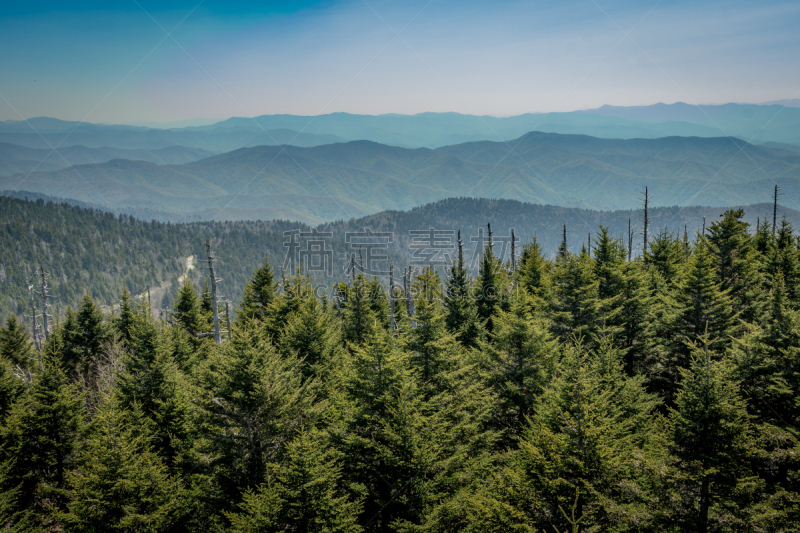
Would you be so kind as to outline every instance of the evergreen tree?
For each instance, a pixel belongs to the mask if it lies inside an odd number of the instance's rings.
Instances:
[[[277,283],[275,282],[273,270],[267,257],[261,267],[256,270],[251,280],[245,285],[244,294],[240,303],[240,307],[237,311],[237,322],[243,324],[251,320],[264,320],[267,315],[268,309],[277,296]]]
[[[452,360],[453,353],[457,346],[455,336],[447,332],[446,325],[446,318],[441,301],[442,288],[438,274],[432,266],[428,266],[412,281],[412,292],[415,302],[415,309],[414,322],[416,326],[411,329],[404,341],[406,349],[413,353],[412,363],[419,371],[421,379],[431,386],[439,373],[447,369]]]
[[[105,399],[103,406],[93,421],[93,432],[82,451],[83,459],[78,467],[69,474],[69,485],[73,492],[68,512],[64,517],[66,531],[86,532],[115,531],[167,531],[174,527],[185,510],[181,505],[182,483],[180,479],[169,477],[166,467],[152,450],[146,424],[137,408],[132,412],[124,410],[117,399],[112,396]]]
[[[527,298],[519,298],[513,304],[510,313],[500,311],[497,317],[493,343],[481,343],[480,347],[485,359],[483,363],[487,373],[489,381],[496,391],[499,403],[494,409],[498,425],[513,441],[518,436],[528,417],[532,415],[535,399],[547,383],[554,370],[556,359],[557,347],[548,330],[542,323],[531,315]]]
[[[464,347],[475,347],[484,334],[474,297],[474,290],[463,256],[463,250],[461,244],[459,231],[459,250],[457,260],[451,265],[447,279],[444,297],[444,304],[447,312],[446,325],[449,332],[454,333]]]
[[[181,287],[176,298],[172,315],[173,321],[184,329],[190,335],[195,338],[201,333],[205,333],[205,326],[201,311],[197,293],[188,277]]]
[[[49,349],[44,355],[43,368],[36,374],[30,387],[12,407],[1,430],[3,459],[10,461],[5,477],[3,490],[17,489],[13,520],[25,529],[56,527],[56,513],[63,508],[69,496],[65,475],[75,462],[85,416],[82,396],[76,385],[68,383],[66,376],[59,366]]]
[[[601,304],[598,294],[599,283],[594,273],[591,258],[567,254],[557,262],[553,278],[553,312],[550,316],[554,320],[553,329],[562,340],[566,340],[573,336],[581,336],[590,335],[599,328],[598,319],[601,312]]]
[[[488,493],[478,494],[475,499],[486,509],[481,517],[473,517],[472,530],[478,530],[499,523],[504,530],[567,531],[572,529],[571,521],[580,521],[580,530],[630,529],[650,526],[649,496],[641,472],[647,468],[641,461],[636,442],[632,437],[636,426],[646,432],[650,431],[653,400],[648,398],[640,382],[628,383],[622,371],[622,363],[617,352],[611,350],[591,358],[578,343],[566,348],[557,376],[536,402],[535,413],[515,452],[505,467],[492,478],[496,486]],[[573,509],[569,514],[561,510]]]
[[[120,311],[119,316],[114,322],[114,326],[122,341],[129,344],[131,340],[131,332],[133,325],[135,311],[131,302],[130,294],[126,286],[123,285],[123,289],[120,298]]]
[[[739,313],[742,319],[751,322],[761,321],[764,310],[763,301],[760,294],[760,287],[763,285],[756,262],[757,254],[752,238],[749,234],[749,224],[743,221],[744,210],[727,210],[722,216],[722,220],[713,222],[710,227],[708,236],[709,250],[714,259],[717,269],[717,280],[723,290],[728,290],[734,305],[733,309]]]
[[[666,229],[661,229],[652,240],[649,244],[649,250],[644,256],[644,263],[649,266],[658,270],[666,283],[670,285],[674,284],[678,280],[680,268],[686,260],[686,245],[675,237],[675,235]]]
[[[800,256],[794,236],[793,228],[784,217],[766,254],[767,259],[765,267],[766,272],[774,279],[779,273],[784,280],[787,292],[788,302],[793,309],[800,309]]]
[[[96,304],[90,294],[86,293],[84,297],[80,308],[77,314],[77,324],[79,335],[77,340],[81,352],[76,370],[92,384],[94,380],[94,370],[102,352],[103,344],[110,340],[110,331],[104,320],[102,312]]]
[[[491,335],[493,328],[493,318],[497,309],[501,305],[505,287],[503,277],[501,272],[502,266],[499,259],[495,256],[491,240],[484,249],[479,266],[479,277],[475,288],[478,318],[485,324],[486,332]]]
[[[551,264],[546,260],[541,245],[535,237],[532,241],[525,244],[521,253],[519,268],[517,277],[520,284],[534,299],[534,304],[538,306],[543,306],[548,297],[551,272]]]
[[[372,296],[373,290],[364,274],[359,273],[355,278],[351,286],[347,287],[344,305],[344,339],[355,346],[363,343],[377,325],[382,321],[373,308]]]
[[[705,346],[695,346],[690,367],[682,372],[682,385],[670,418],[671,441],[670,446],[674,476],[673,482],[681,503],[666,520],[672,523],[677,522],[683,530],[701,531],[716,530],[723,526],[737,529],[743,525],[737,523],[737,509],[740,505],[735,498],[738,483],[748,477],[745,458],[751,433],[745,402],[740,396],[738,384],[733,376],[732,367],[727,360],[712,361],[712,353],[708,346],[709,341],[705,335],[702,341]]]
[[[201,405],[209,439],[206,452],[212,455],[214,463],[218,465],[215,475],[223,496],[230,503],[236,501],[241,491],[254,488],[265,481],[268,464],[283,457],[286,443],[318,417],[318,409],[314,402],[313,382],[303,382],[299,361],[291,357],[281,357],[267,341],[250,338],[244,329],[234,332],[231,341],[218,346],[200,369],[201,386],[205,392]]]
[[[331,309],[323,307],[321,303],[315,298],[308,298],[302,302],[299,309],[289,317],[280,336],[280,350],[286,355],[301,360],[304,376],[325,376],[341,358],[341,328]]]
[[[24,369],[31,367],[34,361],[33,346],[27,332],[17,320],[16,316],[12,314],[7,317],[5,327],[0,326],[0,358],[14,367],[18,367]]]
[[[287,445],[285,464],[270,464],[268,478],[257,490],[245,493],[238,513],[227,513],[235,533],[257,533],[267,531],[300,531],[304,532],[321,531],[336,533],[355,533],[363,530],[357,523],[361,509],[361,502],[349,495],[341,480],[341,467],[333,451],[318,433],[304,430]]]

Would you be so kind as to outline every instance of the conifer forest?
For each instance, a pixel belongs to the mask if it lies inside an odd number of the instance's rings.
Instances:
[[[602,225],[579,251],[569,247],[566,228],[557,254],[546,254],[536,238],[520,244],[513,255],[501,258],[489,232],[475,272],[470,270],[460,243],[446,269],[393,270],[391,280],[354,271],[331,291],[315,291],[315,280],[300,269],[289,273],[265,257],[227,310],[213,297],[217,273],[183,281],[167,312],[158,314],[121,284],[113,306],[103,307],[86,291],[79,304],[57,313],[44,307],[56,298],[31,291],[40,322],[33,335],[27,317],[8,314],[0,332],[0,527],[15,532],[476,532],[792,532],[800,522],[800,243],[789,221],[747,223],[742,210],[730,209],[695,232],[643,231],[641,254]]]

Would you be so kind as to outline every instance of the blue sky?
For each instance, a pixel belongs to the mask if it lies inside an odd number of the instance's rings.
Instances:
[[[475,1],[463,0],[239,2],[157,2],[153,0],[4,3],[0,11],[0,119],[40,116],[95,122],[129,123],[284,113],[310,115],[340,111],[371,114],[446,111],[503,116],[531,112],[565,111],[611,105],[637,105],[681,101],[692,103],[758,102],[796,97],[800,88],[800,2],[625,2],[602,0],[553,2]]]

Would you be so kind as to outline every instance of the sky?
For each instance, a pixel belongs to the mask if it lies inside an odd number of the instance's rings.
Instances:
[[[373,0],[260,2],[204,0],[171,2],[154,0],[43,2],[33,0],[0,5],[0,121],[42,116],[102,123],[142,123],[281,114],[313,115],[336,112],[365,114],[447,112],[500,116],[594,108],[603,105],[645,105],[680,101],[692,104],[739,102],[755,103],[800,97],[800,2],[632,1],[597,0],[549,2],[530,1],[410,0],[399,2]]]

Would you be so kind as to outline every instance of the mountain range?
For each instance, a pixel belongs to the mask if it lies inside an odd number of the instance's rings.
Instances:
[[[414,148],[423,147],[432,148],[479,140],[510,141],[532,131],[568,134],[583,134],[603,138],[657,138],[671,136],[723,137],[732,136],[756,144],[772,142],[800,145],[800,108],[787,106],[782,102],[765,105],[743,104],[693,105],[679,103],[633,107],[604,106],[596,109],[570,112],[532,113],[508,117],[477,116],[454,113],[438,113],[366,115],[335,113],[316,116],[268,115],[253,117],[235,117],[209,124],[171,128],[80,123],[41,117],[20,121],[0,121],[0,141],[35,148],[44,148],[79,145],[95,148],[106,146],[114,148],[152,150],[176,145],[224,153],[242,147],[288,144],[307,147],[351,140],[368,140],[384,144]],[[181,121],[176,124],[202,124],[206,121]]]
[[[27,190],[96,204],[112,210],[148,209],[165,213],[169,220],[223,219],[228,220],[282,219],[316,223],[364,216],[384,210],[404,210],[449,197],[507,198],[534,203],[603,210],[632,209],[639,205],[646,186],[653,206],[688,205],[729,206],[770,200],[776,183],[784,190],[783,203],[789,207],[800,209],[800,153],[780,148],[753,145],[732,137],[718,138],[603,139],[587,136],[532,132],[510,142],[479,141],[429,149],[412,149],[361,141],[307,147],[287,146],[263,146],[244,148],[180,164],[160,164],[139,160],[115,159],[106,162],[77,165],[64,169],[0,178],[0,190]]]

